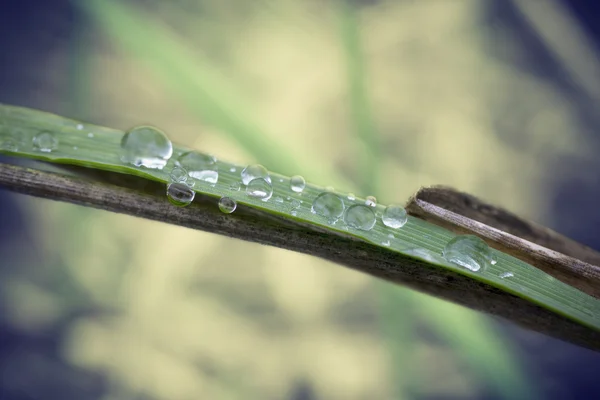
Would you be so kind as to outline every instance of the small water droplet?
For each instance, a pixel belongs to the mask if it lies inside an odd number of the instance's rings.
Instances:
[[[369,196],[366,198],[365,205],[372,207],[376,207],[377,203],[376,197],[372,196]]]
[[[58,145],[58,139],[54,137],[53,133],[47,132],[42,132],[33,137],[33,145],[36,150],[43,152],[51,152],[57,149]]]
[[[292,217],[293,216],[297,216],[297,212],[298,211],[294,210],[292,211],[291,212]]]
[[[232,182],[229,187],[230,187],[230,190],[235,191],[239,191],[241,187],[241,184],[238,182]]]
[[[359,204],[355,204],[347,208],[347,209],[344,215],[344,222],[349,226],[356,229],[368,231],[372,229],[376,223],[376,219],[375,214],[371,208],[367,206]]]
[[[263,166],[258,164],[254,164],[248,166],[242,170],[241,175],[243,185],[247,185],[253,180],[259,178],[263,179],[270,184],[271,182],[271,178],[269,174],[267,169]]]
[[[347,196],[348,199],[352,201],[356,199],[356,197],[354,193],[349,193]]]
[[[191,151],[183,154],[177,159],[176,164],[177,165],[187,170],[189,176],[195,179],[206,182],[210,184],[216,184],[219,176],[217,162],[216,158],[211,155],[198,153],[198,152]]]
[[[266,201],[270,199],[273,193],[273,189],[270,182],[263,178],[256,178],[249,182],[246,188],[246,192],[248,196],[258,198],[264,201]]]
[[[88,139],[89,138],[93,138],[94,137],[94,133],[90,132],[87,134]]]
[[[230,214],[234,212],[237,207],[237,203],[235,200],[228,197],[221,197],[218,203],[218,206],[221,212],[228,214]]]
[[[312,203],[311,212],[327,218],[330,223],[333,223],[343,215],[344,209],[344,205],[343,201],[340,197],[333,193],[329,192],[323,192],[316,197]]]
[[[493,259],[491,250],[487,244],[479,237],[472,235],[459,235],[449,241],[446,245],[443,251],[444,258],[448,261],[462,266],[472,271],[476,272],[486,267]]]
[[[184,183],[175,182],[167,184],[167,194],[169,201],[173,204],[177,206],[183,207],[189,205],[193,200],[195,196],[195,192],[187,185]]]
[[[187,171],[183,168],[175,166],[171,171],[170,176],[171,181],[173,182],[184,183],[187,181],[188,175]]]
[[[228,170],[233,173],[236,172],[237,168],[236,170],[236,167],[232,167]]]
[[[76,127],[77,130],[83,130],[84,128],[83,124],[78,124]]]
[[[388,233],[388,238],[393,239],[396,237],[394,235],[390,233],[389,235]]]
[[[390,241],[388,240],[384,241],[381,243],[383,246],[390,246]]]
[[[406,224],[407,220],[407,215],[406,210],[402,207],[398,205],[391,205],[386,207],[381,218],[384,225],[396,229],[400,228]]]
[[[5,140],[0,141],[0,149],[7,151],[13,152],[17,152],[18,150],[18,145],[16,141],[14,139],[10,138],[3,139]]]
[[[279,178],[279,182],[282,183],[284,182],[284,179],[283,178]]]
[[[298,175],[294,175],[290,180],[290,186],[291,190],[297,193],[301,193],[304,189],[306,184],[305,180],[302,176]]]
[[[77,146],[73,146],[73,150],[78,150],[78,147]]]
[[[299,208],[302,202],[296,199],[292,199],[290,205],[292,209],[296,209]]]
[[[440,263],[444,263],[447,261],[443,257],[429,250],[422,248],[410,248],[408,249],[404,249],[403,252],[409,255],[416,256],[425,260],[432,262]]]
[[[511,277],[512,277],[515,275],[511,272],[504,272],[500,274],[499,277],[503,279]]]
[[[121,147],[123,151],[122,161],[138,167],[140,166],[152,169],[163,169],[173,152],[172,143],[164,133],[154,127],[146,126],[141,126],[132,129],[125,134],[121,141]]]
[[[275,200],[275,202],[279,203],[283,203],[283,201],[284,201],[282,197],[277,197],[273,200]]]

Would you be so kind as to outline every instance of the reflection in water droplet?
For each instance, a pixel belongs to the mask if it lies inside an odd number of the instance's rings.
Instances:
[[[273,189],[270,182],[263,178],[256,178],[249,182],[246,188],[246,192],[248,196],[261,199],[261,200],[266,201],[270,199],[273,193]]]
[[[356,198],[355,194],[351,193],[350,192],[347,196],[348,199],[353,201],[353,200],[357,199]]]
[[[218,206],[221,212],[228,214],[233,213],[237,207],[237,202],[234,200],[228,197],[221,197],[218,203]]]
[[[179,183],[183,183],[187,181],[188,175],[187,171],[185,169],[176,166],[175,168],[174,166],[170,174],[170,178],[172,182]]]
[[[511,277],[512,277],[515,275],[511,272],[504,272],[499,275],[499,277],[503,279]]]
[[[472,271],[479,271],[492,262],[493,258],[491,250],[487,244],[479,237],[472,235],[459,235],[449,241],[446,245],[443,251],[443,255],[446,260],[464,267]]]
[[[217,162],[216,158],[211,155],[199,153],[192,151],[183,154],[176,160],[176,165],[181,167],[187,170],[189,176],[195,179],[206,182],[210,184],[216,184],[219,176]]]
[[[170,202],[175,205],[181,207],[189,205],[193,200],[195,196],[195,192],[187,185],[184,183],[169,183],[167,186],[167,195]]]
[[[290,186],[291,190],[295,192],[300,193],[304,190],[306,184],[305,180],[302,176],[298,175],[294,175],[290,180]]]
[[[152,169],[162,169],[166,164],[173,152],[172,143],[164,133],[155,128],[147,126],[141,126],[132,129],[125,134],[121,141],[121,146],[123,153],[121,161],[140,167],[140,166]]]
[[[377,201],[375,197],[373,196],[369,196],[366,198],[365,205],[372,207],[376,207],[377,203]]]
[[[333,223],[343,215],[344,209],[344,205],[343,201],[340,197],[333,193],[329,192],[325,192],[318,195],[314,200],[312,204],[311,212],[327,218],[328,222]]]
[[[358,204],[348,207],[344,215],[344,222],[349,226],[356,229],[368,231],[372,229],[376,223],[376,219],[375,214],[371,208],[367,206]]]
[[[259,178],[263,179],[270,184],[271,182],[271,178],[269,175],[268,170],[263,166],[258,164],[254,164],[248,166],[242,170],[241,175],[242,181],[244,185],[248,185],[252,180]]]
[[[403,226],[407,221],[407,215],[406,210],[402,207],[398,205],[391,205],[386,207],[381,219],[384,225],[392,228],[397,229]]]
[[[58,140],[52,133],[48,132],[42,132],[33,137],[33,145],[34,149],[43,152],[51,152],[58,148]]]

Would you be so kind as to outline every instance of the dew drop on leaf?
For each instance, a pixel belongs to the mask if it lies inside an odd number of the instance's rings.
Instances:
[[[366,198],[365,205],[372,207],[376,207],[377,203],[376,197],[372,196],[369,196]]]
[[[242,170],[241,175],[243,185],[247,185],[253,180],[259,178],[263,179],[271,185],[271,178],[269,174],[267,169],[263,166],[258,164],[254,164],[248,166]]]
[[[164,133],[154,127],[146,126],[141,126],[132,129],[125,134],[121,141],[122,156],[121,161],[138,167],[142,166],[151,169],[163,169],[173,152],[172,143]]]
[[[48,132],[42,132],[34,136],[33,141],[33,145],[34,149],[43,152],[51,152],[57,149],[59,141],[52,133]]]
[[[407,221],[407,215],[406,210],[402,207],[398,205],[391,205],[386,207],[383,213],[381,218],[384,225],[396,229],[401,228]]]
[[[374,226],[376,222],[376,217],[371,207],[359,204],[355,204],[347,208],[347,209],[344,215],[344,221],[349,227],[361,230],[370,231]]]
[[[515,275],[511,272],[504,272],[499,275],[499,277],[503,279],[511,277],[512,277]]]
[[[443,251],[443,257],[448,261],[466,268],[475,272],[480,271],[493,262],[494,258],[490,248],[481,238],[473,235],[459,235],[449,241],[446,245]]]
[[[193,200],[195,196],[195,192],[188,185],[184,183],[175,182],[167,184],[167,197],[171,203],[177,206],[183,207],[189,205]]]
[[[228,197],[221,197],[218,203],[218,208],[219,206],[220,211],[226,214],[230,214],[234,212],[235,211],[237,207],[237,203],[235,200]]]
[[[291,190],[297,193],[301,193],[304,189],[306,184],[305,180],[302,176],[298,175],[296,175],[290,178],[290,186]]]
[[[344,203],[342,199],[335,194],[328,191],[320,194],[315,198],[312,204],[311,212],[327,218],[330,223],[334,222],[342,216],[344,211]]]
[[[206,182],[210,184],[217,184],[219,175],[217,161],[215,157],[211,155],[198,153],[198,152],[191,151],[183,154],[176,159],[176,165],[185,169],[190,177],[194,178],[194,179]]]
[[[256,178],[249,182],[246,188],[246,192],[248,196],[260,199],[266,201],[270,199],[273,193],[272,183],[263,178]]]

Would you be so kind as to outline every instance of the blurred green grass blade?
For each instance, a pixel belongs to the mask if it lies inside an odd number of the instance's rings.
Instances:
[[[249,107],[233,84],[206,60],[201,57],[201,49],[192,50],[159,23],[141,9],[111,0],[83,0],[76,3],[89,14],[90,18],[112,37],[114,41],[130,54],[134,55],[141,61],[141,65],[149,66],[166,85],[173,90],[190,110],[200,116],[205,123],[215,127],[237,142],[247,151],[267,166],[289,174],[297,173],[302,165],[305,174],[312,176],[323,176],[327,179],[332,178],[306,159],[299,163],[300,155],[292,152],[274,137],[267,135],[262,127],[250,115]]]
[[[478,380],[489,383],[492,389],[504,398],[509,399],[535,399],[536,397],[516,361],[514,349],[510,348],[510,343],[502,338],[493,328],[490,323],[472,310],[412,291],[406,293],[407,298],[418,305],[418,309],[427,317],[427,322],[435,329],[436,333],[455,349],[456,355],[471,366],[473,375],[479,378]]]
[[[360,147],[361,173],[361,189],[366,193],[376,193],[379,185],[378,181],[381,151],[375,123],[368,94],[368,88],[366,69],[366,61],[363,53],[357,9],[353,2],[346,0],[337,0],[339,12],[341,43],[346,62],[350,116],[356,137],[364,144]]]
[[[214,186],[200,184],[194,189],[208,196],[217,197],[225,195],[234,199],[239,203],[271,214],[278,215],[313,226],[355,237],[379,247],[387,252],[392,251],[425,261],[429,264],[484,283],[527,300],[589,328],[600,332],[600,300],[586,294],[553,278],[544,272],[509,255],[492,249],[498,263],[487,266],[482,272],[474,272],[446,261],[439,255],[448,241],[456,236],[451,232],[420,219],[409,216],[408,221],[401,229],[392,229],[383,225],[380,220],[371,231],[360,231],[348,228],[341,220],[332,225],[322,217],[311,212],[312,200],[326,189],[309,183],[301,194],[291,191],[288,177],[275,173],[271,174],[273,182],[273,196],[270,202],[247,196],[245,191],[232,189],[232,185],[239,185],[241,166],[219,161],[219,183]],[[174,155],[163,170],[152,170],[125,164],[121,160],[120,142],[123,135],[122,131],[78,122],[51,114],[19,107],[0,105],[0,148],[7,154],[58,163],[86,166],[91,168],[138,176],[159,182],[170,182],[169,174],[175,162],[176,155],[190,149],[179,145],[174,146]],[[57,149],[49,153],[37,151],[31,147],[33,136],[43,131],[51,133],[59,142]],[[354,200],[344,199],[346,206],[353,204],[364,204],[364,198],[359,197]],[[291,204],[294,200],[301,202],[294,216],[291,212]],[[515,275],[509,279],[502,279],[499,275],[508,270]],[[385,206],[378,204],[376,211],[381,212]],[[424,249],[427,253],[415,253],[415,249]],[[6,143],[12,143],[12,150],[7,148]],[[390,240],[389,234],[396,235]]]

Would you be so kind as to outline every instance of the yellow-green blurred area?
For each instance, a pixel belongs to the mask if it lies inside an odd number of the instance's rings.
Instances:
[[[596,146],[577,99],[596,99],[600,92],[597,57],[583,32],[560,1],[507,1],[510,12],[498,13],[498,0],[379,0],[346,2],[330,0],[238,0],[120,1],[82,0],[73,3],[76,27],[68,38],[59,38],[40,65],[23,65],[42,85],[14,101],[122,130],[145,123],[159,126],[174,141],[240,164],[258,162],[279,173],[304,175],[310,182],[377,198],[382,203],[402,203],[422,185],[445,184],[464,190],[532,219],[552,224],[555,211],[549,199],[552,182],[566,176],[569,168],[560,168],[560,159],[593,159]],[[77,371],[91,372],[105,383],[96,398],[107,400],[287,399],[291,400],[532,398],[549,390],[536,384],[535,376],[498,322],[480,314],[378,281],[366,275],[304,255],[150,221],[44,200],[18,197],[30,232],[1,242],[11,252],[10,272],[3,273],[4,322],[21,332],[44,332],[69,315],[57,340],[58,357]],[[563,83],[527,67],[546,60],[533,50],[542,46],[552,57]],[[34,354],[16,355],[14,363],[24,369],[41,367]],[[18,374],[12,368],[3,379],[19,384]],[[592,171],[582,171],[582,179],[596,179]],[[518,19],[521,32],[508,22]],[[537,38],[524,40],[522,31]],[[63,18],[49,12],[44,18]],[[85,378],[73,380],[84,387]]]

